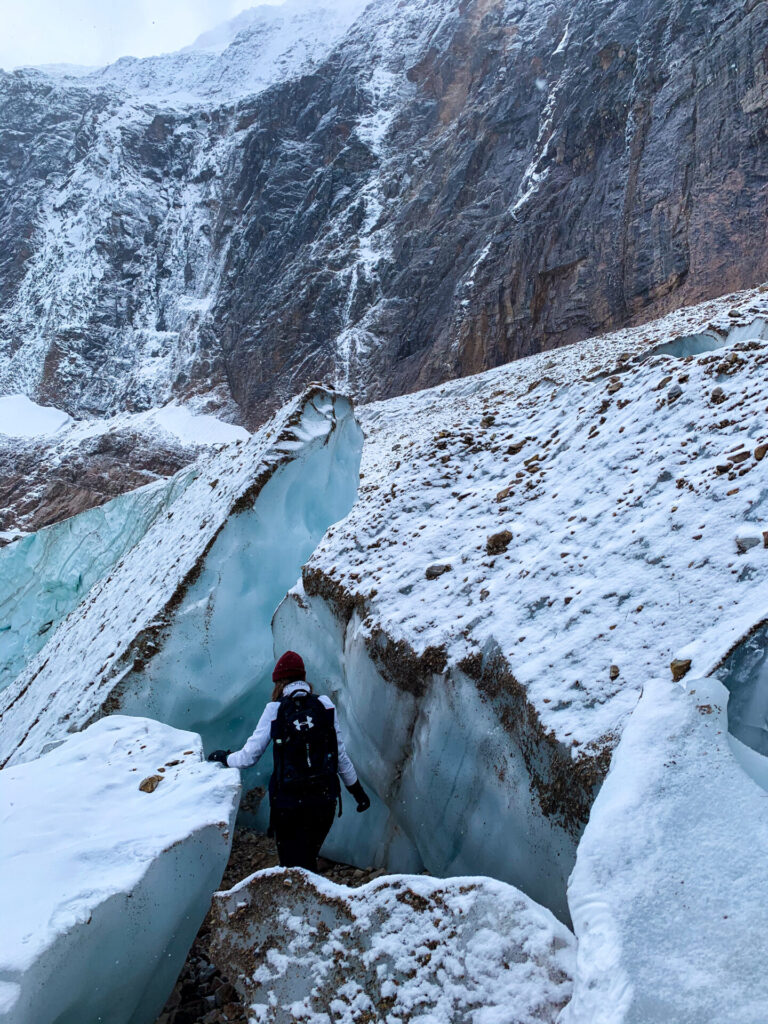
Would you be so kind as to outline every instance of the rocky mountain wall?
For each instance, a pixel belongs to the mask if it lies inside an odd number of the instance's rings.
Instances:
[[[765,147],[768,136],[768,5],[760,0],[618,0],[463,0],[375,0],[334,48],[297,72],[294,64],[258,94],[229,102],[201,87],[193,105],[135,94],[136,67],[123,86],[117,72],[86,81],[29,71],[0,76],[0,222],[7,249],[0,265],[0,392],[24,391],[78,415],[146,407],[174,396],[224,411],[251,426],[312,378],[340,382],[367,400],[417,389],[654,316],[767,279]],[[219,56],[224,74],[234,59],[233,44]],[[235,58],[241,63],[247,39],[240,35]]]

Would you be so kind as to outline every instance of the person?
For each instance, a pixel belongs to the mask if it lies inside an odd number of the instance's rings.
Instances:
[[[302,867],[316,872],[319,851],[331,828],[338,803],[341,815],[341,793],[338,776],[357,802],[357,812],[368,810],[370,803],[345,748],[334,704],[326,695],[316,696],[306,677],[304,662],[296,652],[286,651],[278,660],[272,675],[274,686],[271,702],[267,704],[253,733],[241,750],[235,752],[219,750],[212,752],[207,759],[234,768],[246,768],[255,765],[273,740],[274,767],[269,786],[270,810],[269,835],[273,835],[276,841],[280,865],[288,867]]]

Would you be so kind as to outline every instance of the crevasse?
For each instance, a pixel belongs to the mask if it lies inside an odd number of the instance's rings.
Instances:
[[[291,403],[246,444],[233,446],[198,464],[198,476],[60,624],[47,643],[0,696],[0,760],[6,763],[25,761],[94,720],[115,711],[153,716],[168,724],[201,732],[206,746],[235,746],[244,740],[271,687],[272,648],[270,626],[273,611],[329,525],[346,514],[356,497],[362,435],[347,399],[316,386]],[[46,563],[54,580],[60,567],[51,555]]]

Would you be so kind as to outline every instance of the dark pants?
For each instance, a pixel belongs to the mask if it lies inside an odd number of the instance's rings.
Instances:
[[[271,811],[270,829],[273,833],[276,841],[280,865],[287,867],[301,867],[316,872],[318,853],[332,826],[337,804],[324,801],[318,804],[293,808],[283,808],[272,806]]]

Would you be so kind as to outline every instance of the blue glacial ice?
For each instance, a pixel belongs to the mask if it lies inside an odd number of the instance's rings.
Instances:
[[[132,548],[161,514],[165,513],[198,474],[192,467],[182,471],[169,480],[157,481],[104,504],[24,537],[0,549],[0,691],[12,681],[27,663],[46,643],[59,624],[85,597],[93,585],[107,574],[126,552]]]

